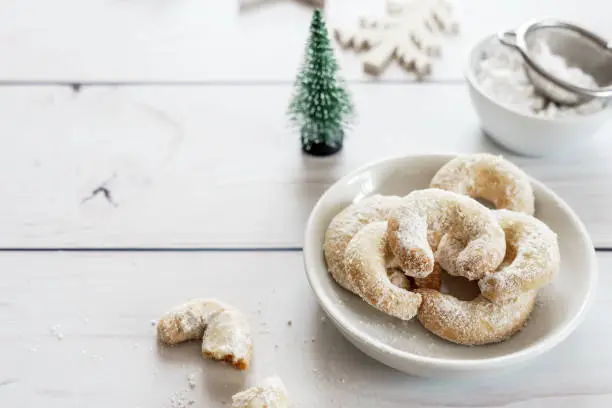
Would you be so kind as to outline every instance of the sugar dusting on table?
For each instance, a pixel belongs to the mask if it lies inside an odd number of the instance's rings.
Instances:
[[[190,373],[186,377],[187,383],[187,387],[181,390],[170,395],[167,402],[164,406],[164,408],[185,408],[193,406],[196,401],[187,394],[196,387],[196,375],[200,372],[198,371]]]
[[[187,398],[185,391],[181,391],[174,394],[169,398],[169,404],[166,406],[169,408],[185,408],[193,406],[196,401],[188,397]]]
[[[55,325],[50,328],[50,330],[51,334],[57,338],[58,340],[62,340],[64,338],[64,334],[61,332],[61,328],[60,325]]]

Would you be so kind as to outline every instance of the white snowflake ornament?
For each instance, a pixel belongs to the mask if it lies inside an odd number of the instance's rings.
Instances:
[[[386,16],[373,18],[361,17],[358,28],[336,28],[335,35],[337,40],[343,48],[352,48],[357,51],[367,50],[363,55],[364,71],[369,74],[379,76],[394,58],[407,70],[411,70],[419,77],[425,77],[431,73],[432,65],[432,58],[440,56],[441,52],[442,35],[455,35],[459,29],[459,24],[453,17],[450,5],[444,0],[415,0],[407,1],[387,0]]]

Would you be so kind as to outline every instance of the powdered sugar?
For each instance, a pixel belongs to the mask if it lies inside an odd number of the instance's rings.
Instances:
[[[188,397],[185,390],[178,392],[173,394],[169,397],[168,404],[166,404],[166,408],[186,408],[194,406],[195,400]]]
[[[574,85],[586,88],[594,89],[599,87],[595,79],[577,67],[570,67],[566,61],[560,56],[553,53],[547,43],[541,41],[534,46],[534,59],[547,70],[551,74]]]
[[[605,104],[598,100],[593,100],[575,107],[561,106],[549,100],[538,93],[525,72],[523,59],[518,52],[506,46],[496,43],[490,45],[484,52],[476,70],[476,76],[484,93],[501,104],[523,113],[546,117],[564,117],[591,114],[604,108]],[[578,68],[569,67],[564,59],[551,51],[547,44],[543,42],[534,47],[534,59],[552,73],[574,84],[592,88],[598,87],[595,80]]]
[[[187,377],[188,385],[190,389],[194,389],[196,385],[196,375],[197,373],[193,372],[195,373],[190,373]]]
[[[59,340],[61,340],[64,338],[64,334],[61,331],[60,325],[55,325],[50,328],[51,334]]]
[[[199,372],[194,372],[187,375],[187,387],[181,390],[170,395],[166,404],[164,404],[164,408],[188,408],[193,406],[196,401],[188,394],[196,387],[196,374]]]

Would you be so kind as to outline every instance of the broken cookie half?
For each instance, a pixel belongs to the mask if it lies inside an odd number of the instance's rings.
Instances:
[[[252,356],[253,347],[250,327],[244,314],[238,310],[213,299],[194,299],[172,309],[159,320],[157,327],[157,334],[161,342],[170,345],[178,344],[185,341],[202,339],[202,355],[207,358],[228,362],[241,371],[248,369]]]

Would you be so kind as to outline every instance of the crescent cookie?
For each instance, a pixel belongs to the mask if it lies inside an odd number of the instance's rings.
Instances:
[[[287,408],[289,404],[286,387],[278,376],[272,376],[263,380],[261,384],[243,390],[232,396],[232,408]]]
[[[237,310],[212,299],[193,299],[180,306],[175,307],[160,319],[157,326],[157,334],[161,342],[170,345],[181,343],[185,341],[202,339],[202,354],[208,358],[230,362],[236,369],[247,370],[252,356],[252,346],[251,331],[245,316]]]
[[[513,300],[522,292],[539,289],[551,282],[558,271],[560,266],[560,253],[557,235],[544,223],[534,217],[522,213],[505,210],[494,211],[501,226],[505,232],[509,255],[508,264],[491,273],[486,274],[478,283],[480,289],[483,296],[498,304]]]
[[[392,283],[388,275],[386,267],[390,255],[387,245],[387,221],[369,223],[357,233],[347,246],[345,256],[345,266],[347,274],[347,279],[355,290],[356,294],[373,307],[385,313],[403,320],[410,320],[415,316],[421,301],[421,295],[403,289]]]
[[[418,288],[424,288],[431,289],[440,290],[441,284],[441,268],[438,262],[434,262],[434,267],[433,272],[424,278],[414,278],[415,286]]]
[[[423,299],[418,315],[418,319],[425,328],[441,338],[461,345],[482,345],[504,341],[520,330],[528,319],[534,307],[538,291],[523,292],[512,302],[501,305],[491,302],[480,294],[476,299],[469,301],[462,301],[453,296],[429,289],[417,289],[416,291],[422,295]]]
[[[498,209],[508,209],[533,215],[535,210],[534,201],[534,195],[529,177],[521,169],[502,157],[484,153],[468,155],[461,155],[451,160],[438,170],[430,183],[430,187],[451,191],[476,198],[480,198],[490,201]]]
[[[391,210],[397,206],[400,201],[400,197],[392,196],[373,195],[350,205],[344,209],[334,217],[326,231],[324,242],[324,254],[329,271],[336,282],[346,289],[353,291],[353,289],[347,280],[344,268],[344,257],[346,248],[349,242],[358,231],[366,225],[373,222],[382,221],[386,221]]]
[[[434,270],[434,253],[428,241],[428,232],[432,230],[445,234],[438,245],[435,258],[443,269],[452,275],[463,276],[470,280],[480,279],[488,272],[494,271],[503,260],[506,249],[505,235],[492,211],[468,196],[438,189],[415,190],[403,198],[400,205],[395,208],[389,216],[388,229],[388,244],[403,270],[407,275],[417,278],[427,277]]]

